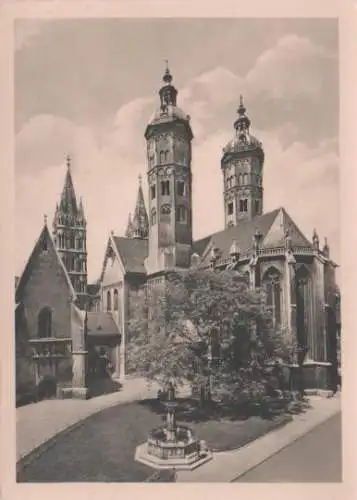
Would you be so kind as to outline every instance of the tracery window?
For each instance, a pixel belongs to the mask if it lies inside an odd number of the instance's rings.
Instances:
[[[281,276],[279,272],[274,268],[268,270],[265,274],[263,278],[263,287],[265,288],[267,300],[267,304],[270,309],[272,313],[273,323],[275,327],[281,324]]]
[[[248,210],[248,200],[246,199],[240,199],[239,202],[239,208],[240,212],[247,212]]]
[[[232,215],[233,213],[233,202],[229,202],[227,208],[228,215]]]

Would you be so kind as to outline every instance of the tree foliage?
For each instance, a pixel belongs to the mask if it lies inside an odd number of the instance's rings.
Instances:
[[[264,291],[251,291],[245,277],[235,271],[224,271],[217,273],[210,270],[191,269],[183,271],[172,272],[166,275],[165,282],[160,285],[147,285],[144,297],[135,307],[136,315],[129,323],[130,340],[128,348],[128,363],[132,370],[151,380],[155,380],[164,386],[169,380],[178,385],[188,381],[197,385],[206,384],[209,376],[211,392],[220,399],[234,399],[245,394],[250,398],[263,392],[265,380],[263,373],[268,364],[279,358],[286,362],[290,362],[294,346],[283,332],[274,328],[270,309],[266,305]]]

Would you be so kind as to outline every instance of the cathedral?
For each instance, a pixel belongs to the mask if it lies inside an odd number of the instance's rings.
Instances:
[[[177,268],[201,267],[218,271],[226,268],[239,270],[246,275],[252,288],[265,287],[275,324],[289,333],[302,347],[298,363],[303,366],[306,387],[312,389],[328,389],[331,383],[330,368],[336,357],[336,323],[338,317],[339,292],[335,279],[336,264],[331,258],[327,240],[322,246],[314,229],[311,241],[303,234],[283,207],[264,213],[263,169],[265,155],[262,144],[251,132],[251,122],[241,96],[231,139],[223,149],[220,165],[223,183],[224,225],[220,231],[195,241],[192,235],[192,168],[191,163],[193,133],[189,117],[177,104],[178,95],[170,70],[166,68],[160,90],[158,107],[146,128],[147,160],[146,179],[149,207],[145,206],[142,177],[139,181],[136,205],[123,237],[110,232],[99,278],[95,284],[87,283],[86,219],[82,201],[77,201],[72,179],[71,161],[68,157],[64,185],[51,230],[45,220],[40,235],[21,276],[16,280],[15,319],[17,388],[31,378],[37,385],[46,377],[51,377],[58,397],[90,397],[90,374],[94,362],[104,356],[112,367],[112,380],[122,380],[129,376],[126,361],[129,345],[128,322],[132,316],[143,285],[154,285],[163,281],[167,271]]]

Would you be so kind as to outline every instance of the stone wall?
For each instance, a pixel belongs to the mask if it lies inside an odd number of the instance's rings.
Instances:
[[[38,338],[38,315],[42,308],[49,307],[52,311],[52,336],[59,338],[67,338],[71,336],[71,317],[70,312],[71,296],[67,281],[62,267],[58,261],[57,257],[52,249],[47,250],[49,251],[44,251],[35,261],[31,270],[31,274],[26,284],[21,297],[24,308],[27,326],[30,338]]]

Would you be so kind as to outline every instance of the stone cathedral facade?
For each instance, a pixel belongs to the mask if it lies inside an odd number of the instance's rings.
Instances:
[[[129,218],[125,236],[110,234],[103,261],[101,275],[95,284],[87,284],[86,249],[86,223],[82,202],[77,204],[68,161],[64,190],[54,218],[52,235],[45,223],[39,239],[16,288],[16,327],[18,359],[27,360],[39,381],[43,373],[50,373],[58,386],[78,394],[88,394],[88,369],[92,352],[99,349],[106,352],[113,368],[113,378],[123,379],[127,374],[126,360],[129,343],[128,326],[144,284],[154,285],[163,281],[166,273],[173,268],[204,267],[218,271],[225,268],[238,269],[247,276],[251,287],[265,287],[276,325],[282,326],[301,346],[298,362],[303,364],[306,388],[327,389],[331,382],[330,369],[336,358],[336,322],[340,323],[338,310],[339,294],[335,279],[336,265],[331,258],[327,240],[322,246],[314,229],[311,242],[300,230],[282,206],[265,214],[263,202],[264,149],[261,143],[251,132],[251,123],[241,96],[231,140],[222,150],[221,167],[223,183],[224,223],[222,230],[194,242],[192,234],[192,148],[193,134],[189,116],[178,107],[178,92],[173,84],[171,72],[166,69],[160,89],[158,107],[144,132],[147,148],[146,182],[148,193],[148,207],[144,206],[143,181],[140,176],[135,211]],[[62,357],[52,357],[48,346],[61,346]],[[59,367],[64,360],[64,366],[72,366],[71,374],[66,378]],[[58,268],[55,281],[47,282],[54,262]],[[65,316],[58,305],[65,296],[68,311]]]

